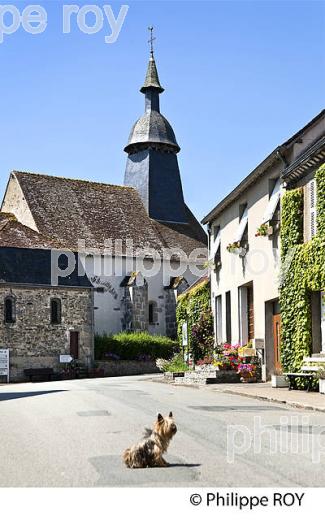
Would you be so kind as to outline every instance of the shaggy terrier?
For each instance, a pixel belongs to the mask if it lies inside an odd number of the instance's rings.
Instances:
[[[159,413],[152,429],[146,429],[145,435],[142,441],[125,450],[123,454],[123,460],[128,468],[164,467],[169,465],[164,459],[162,455],[166,452],[172,437],[177,433],[177,428],[173,418],[172,412],[170,412],[168,417],[164,417]]]

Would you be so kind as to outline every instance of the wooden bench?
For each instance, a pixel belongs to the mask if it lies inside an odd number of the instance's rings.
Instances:
[[[307,391],[310,391],[312,387],[312,383],[314,382],[316,374],[320,370],[320,366],[303,365],[301,368],[301,372],[293,373],[285,373],[284,375],[288,378],[289,382],[289,390],[297,389],[296,379],[300,378],[305,379],[307,383]],[[303,362],[306,362],[305,358]],[[317,360],[313,360],[314,363]]]
[[[36,379],[39,381],[46,381],[55,379],[59,379],[59,375],[58,374],[54,372],[53,368],[31,368],[29,369],[25,369],[24,372],[25,376],[28,377],[31,382]]]

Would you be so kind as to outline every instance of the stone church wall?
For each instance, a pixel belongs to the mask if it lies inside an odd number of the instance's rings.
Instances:
[[[88,289],[58,288],[34,288],[12,287],[2,286],[0,290],[0,347],[10,349],[10,378],[12,382],[24,379],[24,369],[30,368],[51,367],[56,370],[60,368],[59,361],[60,354],[70,354],[70,331],[79,331],[79,360],[88,366],[92,365],[93,357],[93,293]],[[4,322],[4,298],[9,295],[14,298],[16,309],[16,322],[11,324]],[[57,325],[51,324],[50,313],[50,298],[60,298],[62,306],[62,318],[61,323]]]

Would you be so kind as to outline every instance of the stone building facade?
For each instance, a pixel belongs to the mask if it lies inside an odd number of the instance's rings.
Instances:
[[[94,356],[93,339],[93,291],[87,279],[74,274],[67,280],[59,282],[58,286],[53,286],[39,272],[40,266],[46,277],[47,262],[50,258],[50,251],[7,248],[0,248],[0,348],[9,348],[10,364],[10,381],[19,381],[24,379],[24,370],[30,368],[53,368],[56,372],[60,367],[60,355],[69,354],[88,368],[92,366]]]

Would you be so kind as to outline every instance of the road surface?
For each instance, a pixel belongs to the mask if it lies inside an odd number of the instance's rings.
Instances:
[[[0,386],[0,486],[48,486],[66,487],[71,486],[174,486],[226,486],[325,486],[325,414],[290,408],[281,405],[204,389],[177,387],[157,382],[146,376],[125,377]],[[172,409],[179,429],[165,458],[171,467],[133,470],[125,468],[121,460],[122,451],[140,438],[144,427],[151,425],[157,412],[167,414]]]

